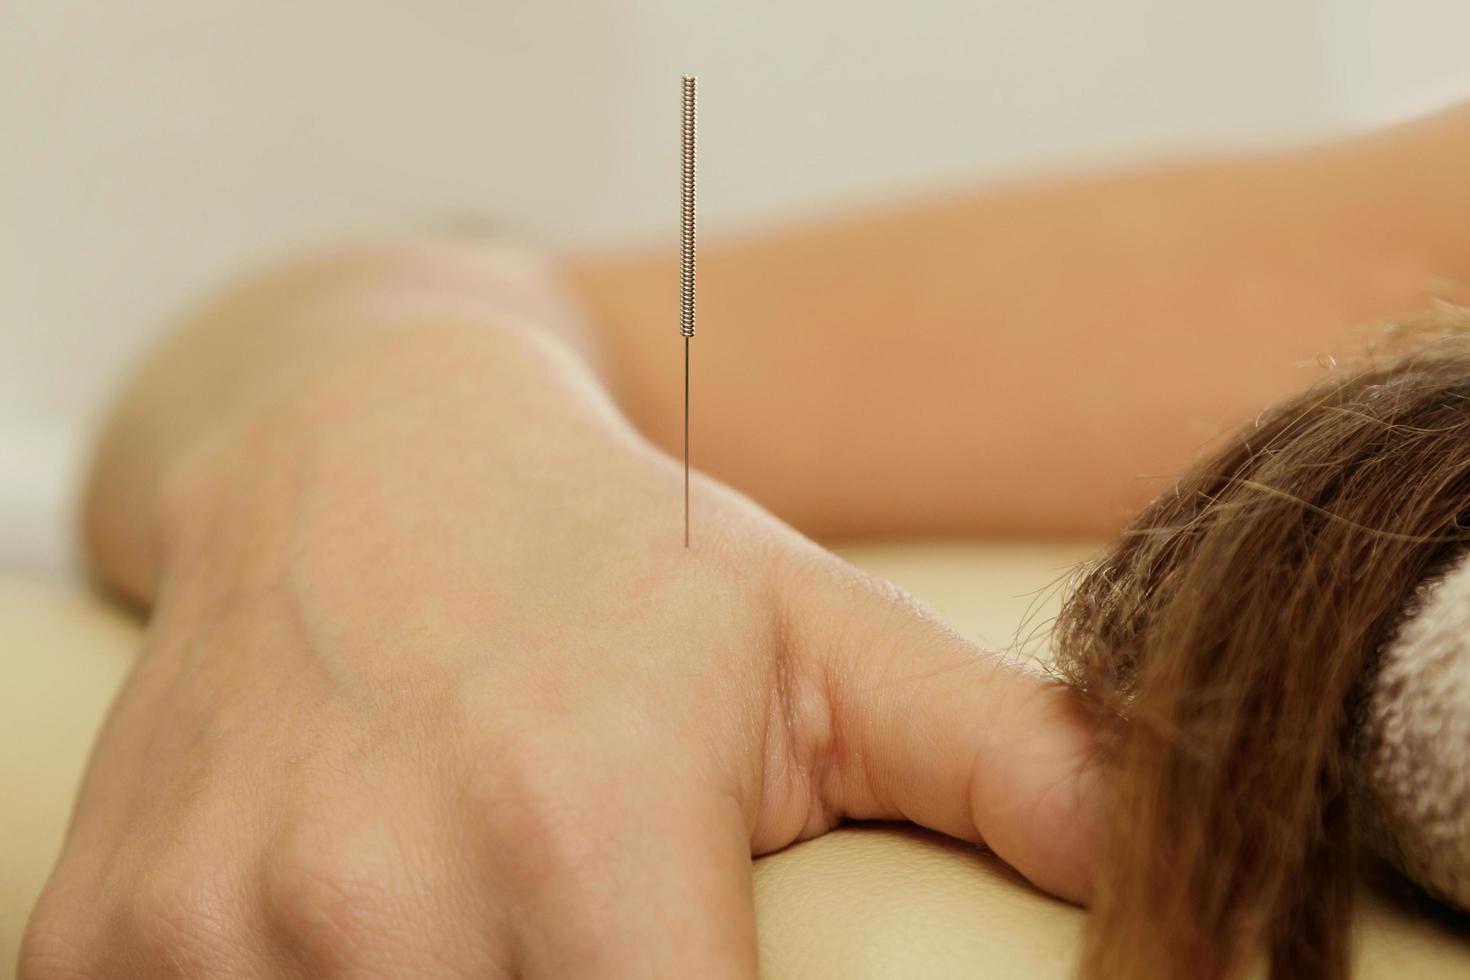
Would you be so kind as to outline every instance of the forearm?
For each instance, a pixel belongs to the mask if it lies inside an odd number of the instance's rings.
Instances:
[[[533,335],[595,360],[590,338],[534,270],[519,269],[509,282],[501,265],[487,270],[482,250],[448,245],[401,243],[340,250],[289,264],[221,295],[165,340],[130,381],[106,424],[84,495],[84,536],[94,569],[104,582],[142,604],[152,601],[185,488],[198,483],[202,464],[274,417],[281,425],[298,424],[308,402],[326,388],[357,385],[360,412],[392,399],[402,371],[384,363],[424,346],[447,348],[438,366],[447,387],[457,373],[479,370],[486,356],[539,359]],[[524,392],[482,376],[480,403],[487,414],[505,413],[507,400],[523,398]],[[564,396],[601,399],[600,391],[568,392]]]
[[[985,192],[706,247],[700,255],[700,334],[694,342],[693,452],[696,465],[746,491],[798,526],[820,535],[933,532],[1107,534],[1217,432],[1318,376],[1320,355],[1353,353],[1364,335],[1353,328],[1424,307],[1470,269],[1469,113],[1461,111],[1386,133],[1317,149],[1166,169],[1124,177]],[[574,274],[603,326],[620,395],[636,423],[667,447],[679,440],[679,347],[671,331],[672,257],[664,254],[584,258]]]

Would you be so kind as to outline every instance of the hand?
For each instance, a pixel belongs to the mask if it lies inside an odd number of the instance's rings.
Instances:
[[[972,648],[898,590],[855,571],[721,485],[695,478],[693,548],[682,548],[681,470],[625,427],[579,361],[556,343],[510,331],[445,327],[398,335],[304,394],[217,440],[173,487],[163,533],[164,575],[145,649],[101,733],[62,858],[28,927],[21,978],[304,976],[753,977],[756,961],[749,858],[819,834],[845,819],[906,819],[989,846],[1041,887],[1078,902],[1087,898],[1098,823],[1091,774],[1093,739],[1067,691],[1015,664]]]

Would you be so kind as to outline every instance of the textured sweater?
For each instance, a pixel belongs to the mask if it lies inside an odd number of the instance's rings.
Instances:
[[[1371,838],[1379,850],[1426,890],[1462,910],[1470,911],[1470,555],[1426,588],[1386,650],[1369,695],[1361,760]]]

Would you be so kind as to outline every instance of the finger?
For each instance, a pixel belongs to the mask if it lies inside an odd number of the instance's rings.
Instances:
[[[797,654],[814,664],[827,698],[829,722],[827,758],[816,761],[816,771],[827,771],[825,803],[837,814],[860,819],[905,819],[962,839],[982,841],[1039,887],[1074,901],[1087,901],[1102,828],[1097,739],[1075,695],[1062,685],[1012,659],[981,651],[944,626],[933,613],[900,591],[846,568],[829,570],[825,587],[800,591],[800,608],[792,611]]]
[[[695,795],[687,782],[664,793],[649,792],[642,798],[676,801],[646,809],[621,804],[587,808],[586,819],[546,828],[546,838],[524,849],[517,862],[517,880],[533,883],[518,904],[520,974],[529,978],[582,977],[609,980],[616,978],[704,977],[752,980],[757,974],[749,832],[740,808],[733,798],[713,793]]]

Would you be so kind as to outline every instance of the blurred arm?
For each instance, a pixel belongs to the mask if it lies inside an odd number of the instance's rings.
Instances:
[[[1368,334],[1358,328],[1455,295],[1452,282],[1470,271],[1470,110],[1457,110],[1412,125],[1319,148],[1045,186],[992,190],[711,245],[700,253],[700,332],[693,342],[693,465],[750,493],[785,519],[816,535],[935,533],[1090,535],[1110,533],[1214,435],[1320,375],[1325,354],[1351,354]],[[680,444],[682,348],[676,335],[676,255],[668,250],[587,257],[574,264],[573,276],[603,329],[615,391],[638,427],[671,451]]]

